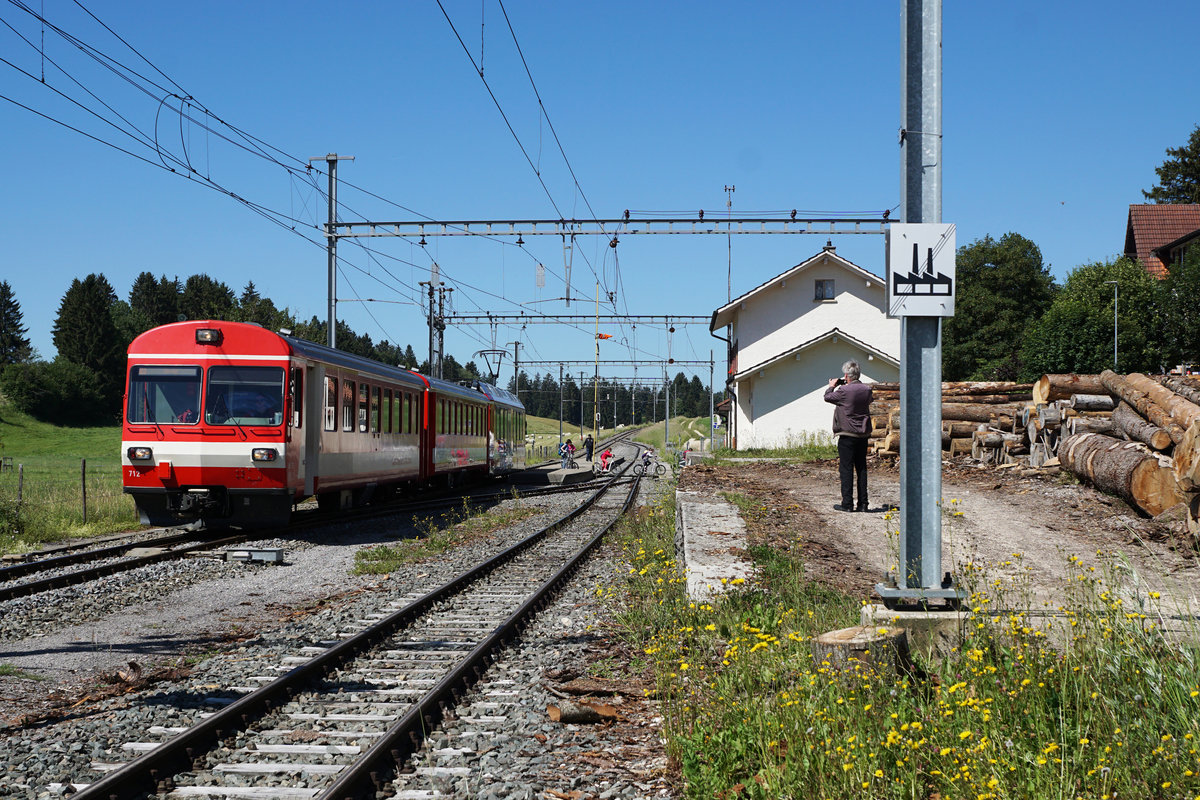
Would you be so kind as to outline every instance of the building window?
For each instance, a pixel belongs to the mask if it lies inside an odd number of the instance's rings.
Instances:
[[[834,279],[817,279],[815,282],[815,294],[814,301],[820,301],[833,300],[835,296],[834,283]]]

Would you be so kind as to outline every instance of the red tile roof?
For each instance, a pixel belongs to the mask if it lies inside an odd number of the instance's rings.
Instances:
[[[1167,267],[1153,251],[1161,246],[1171,243],[1200,229],[1200,204],[1130,204],[1124,255],[1137,259],[1150,274],[1160,278],[1167,276]]]

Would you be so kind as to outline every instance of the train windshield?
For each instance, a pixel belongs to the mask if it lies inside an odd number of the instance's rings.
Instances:
[[[280,425],[283,418],[283,384],[284,370],[279,367],[216,366],[209,368],[204,420],[210,424],[225,425]]]
[[[201,370],[199,366],[150,366],[142,365],[131,368],[126,417],[128,423],[182,424],[194,424],[199,421]]]

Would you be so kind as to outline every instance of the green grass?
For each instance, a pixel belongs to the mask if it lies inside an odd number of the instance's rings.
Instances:
[[[688,798],[759,798],[1196,798],[1200,789],[1200,650],[1162,634],[1161,623],[1173,610],[1158,607],[1160,597],[1129,584],[1127,566],[1108,554],[1106,567],[1084,568],[1076,557],[1066,559],[1062,603],[1056,622],[1026,604],[1019,556],[1001,565],[959,565],[956,572],[972,590],[962,645],[943,660],[917,658],[921,672],[884,676],[865,664],[839,672],[813,658],[812,641],[822,633],[858,624],[860,600],[805,580],[801,541],[789,547],[751,546],[748,551],[758,571],[754,582],[708,604],[689,601],[674,553],[674,496],[669,494],[650,514],[624,523],[618,535],[627,565],[602,592],[615,599],[620,629],[628,644],[651,660],[669,755],[681,766]],[[751,509],[756,499],[735,494],[730,498]],[[1192,629],[1184,641],[1195,642],[1199,631]]]
[[[30,680],[45,680],[45,676],[40,675],[26,671],[9,664],[0,664],[0,677],[12,677]]]
[[[670,443],[672,447],[678,450],[682,450],[689,439],[702,439],[707,440],[708,436],[706,425],[711,425],[709,416],[697,417],[672,417],[669,422]],[[635,441],[655,447],[657,451],[662,451],[666,432],[663,421],[645,427],[634,437]]]
[[[0,473],[0,552],[23,552],[45,543],[72,537],[99,535],[139,527],[132,500],[121,492],[120,427],[86,428],[61,428],[38,421],[3,404],[0,408],[0,456],[12,459],[13,469]],[[82,463],[86,459],[87,523],[83,522]]]
[[[527,433],[534,435],[534,446],[547,448],[547,454],[544,458],[556,458],[557,447],[559,442],[559,421],[556,419],[527,416]],[[564,442],[568,437],[581,450],[582,438],[577,424],[573,426],[569,423],[564,421],[562,430]],[[601,427],[597,440],[602,440],[612,435],[613,431],[611,427]],[[529,456],[530,462],[539,459],[539,455],[535,453]],[[586,427],[585,435],[589,433],[596,435],[592,428]]]
[[[485,537],[492,532],[511,525],[540,513],[539,509],[519,504],[506,509],[498,506],[486,510],[473,507],[464,501],[462,506],[438,517],[427,517],[417,523],[419,537],[367,548],[356,552],[352,574],[387,574],[403,566],[422,561],[468,543]]]
[[[837,446],[829,433],[790,435],[786,444],[777,448],[750,448],[734,451],[727,448],[719,448],[714,451],[714,464],[728,463],[735,458],[773,458],[806,461],[831,459],[837,457]]]

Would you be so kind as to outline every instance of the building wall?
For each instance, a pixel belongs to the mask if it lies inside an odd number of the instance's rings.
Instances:
[[[867,353],[845,341],[825,340],[800,353],[798,358],[790,358],[752,375],[738,384],[738,449],[783,447],[808,435],[821,434],[832,436],[833,406],[825,402],[823,396],[830,378],[840,377],[842,365],[849,360],[859,361],[864,383],[899,381],[899,368],[876,358],[872,360]]]
[[[834,258],[821,255],[815,263],[781,285],[772,286],[744,303],[744,307],[738,310],[733,328],[733,338],[738,342],[738,369],[745,369],[762,362],[836,327],[894,357],[900,355],[900,321],[886,317],[883,307],[885,300],[882,279],[865,280],[860,274],[849,270]],[[819,279],[834,279],[835,299],[831,301],[815,301],[815,282]]]

